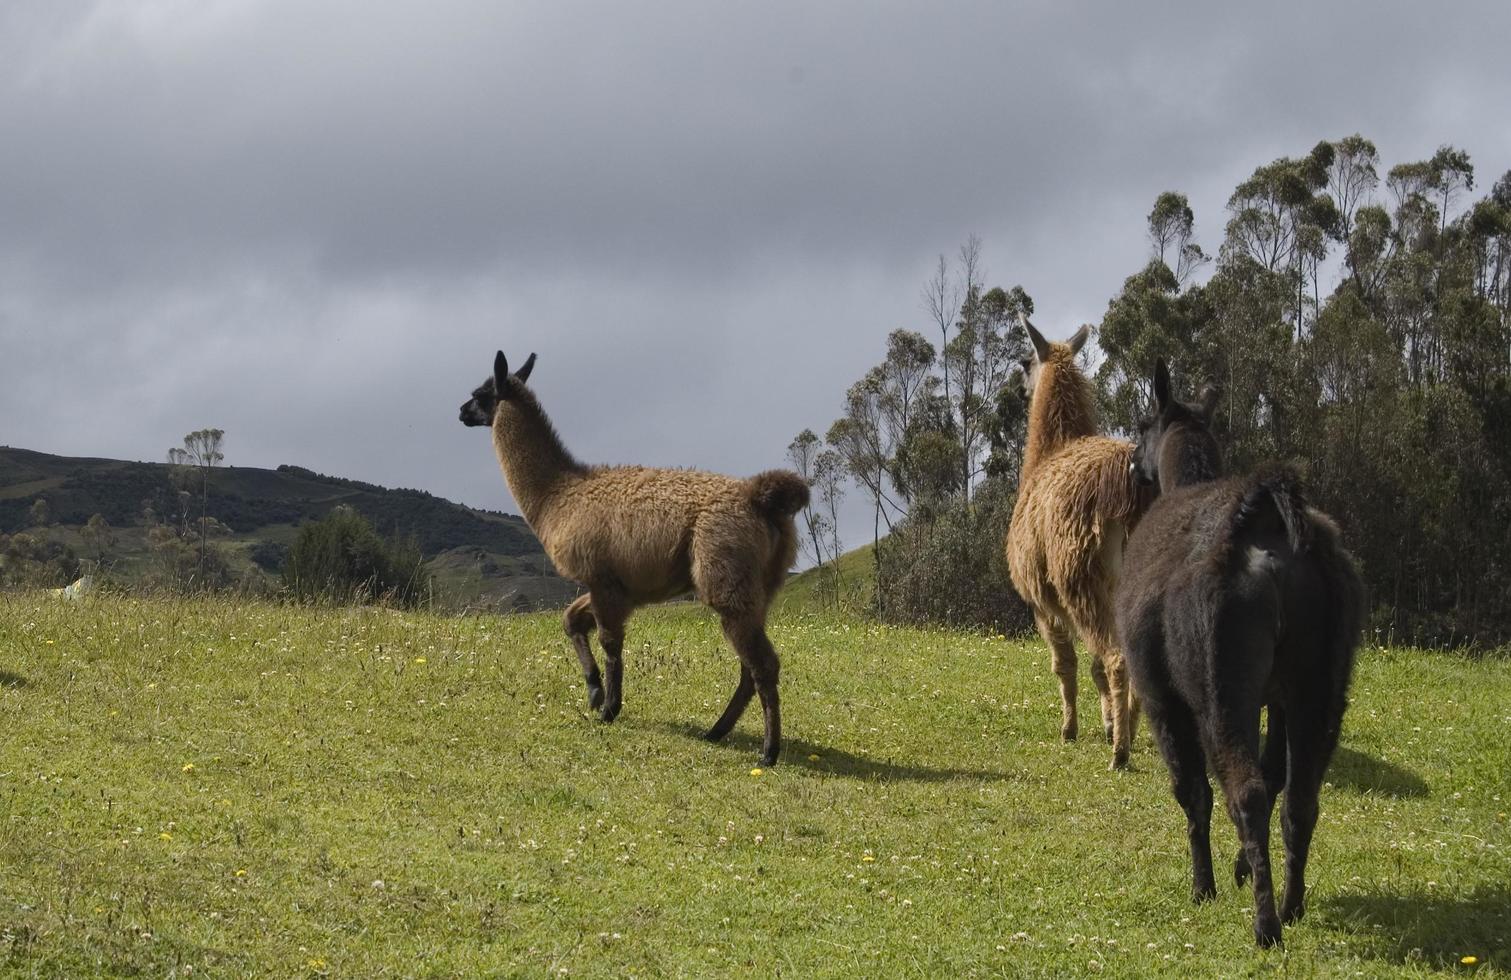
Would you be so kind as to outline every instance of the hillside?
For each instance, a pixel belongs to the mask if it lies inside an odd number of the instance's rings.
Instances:
[[[229,530],[222,538],[238,568],[275,574],[301,523],[318,519],[340,504],[364,515],[381,534],[414,535],[435,572],[442,596],[448,603],[525,608],[563,602],[576,593],[575,586],[557,576],[528,526],[517,516],[469,508],[419,490],[390,488],[320,474],[302,467],[287,465],[274,469],[228,466],[215,469],[210,481],[209,514]],[[0,446],[0,534],[28,529],[35,501],[44,499],[50,512],[48,536],[72,547],[83,558],[90,552],[80,532],[94,513],[108,520],[116,537],[101,562],[111,573],[129,581],[144,575],[150,558],[146,538],[150,524],[179,512],[182,505],[166,464],[83,457],[67,457]]]

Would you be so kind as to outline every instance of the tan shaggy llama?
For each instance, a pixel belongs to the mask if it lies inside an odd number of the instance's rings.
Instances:
[[[809,487],[795,472],[774,469],[744,480],[701,471],[583,465],[567,451],[526,382],[536,361],[533,352],[516,374],[510,374],[504,353],[497,353],[493,373],[461,408],[461,421],[470,426],[491,426],[495,450],[509,489],[558,572],[589,589],[566,609],[564,624],[582,667],[591,706],[609,723],[621,712],[624,626],[634,608],[692,592],[720,615],[724,634],[742,662],[739,682],[727,708],[705,737],[718,741],[730,732],[756,692],[765,716],[761,764],[773,765],[780,751],[781,728],[778,692],[779,659],[765,631],[766,612],[796,558],[797,536],[793,515],[809,501]],[[595,626],[606,658],[602,675],[588,643]]]
[[[1098,435],[1091,384],[1073,362],[1090,334],[1085,325],[1066,343],[1050,343],[1023,317],[1019,317],[1035,348],[1024,379],[1030,400],[1027,438],[1018,494],[1005,548],[1014,586],[1033,611],[1038,630],[1049,646],[1062,697],[1062,738],[1077,738],[1077,659],[1071,632],[1079,634],[1092,655],[1091,672],[1100,696],[1103,729],[1115,749],[1111,768],[1125,768],[1138,712],[1116,633],[1113,596],[1127,534],[1150,500],[1131,473],[1132,444]]]

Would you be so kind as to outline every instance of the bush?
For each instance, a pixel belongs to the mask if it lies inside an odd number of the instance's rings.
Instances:
[[[148,531],[147,539],[152,563],[146,580],[151,587],[181,594],[194,594],[223,591],[235,586],[235,576],[222,548],[214,542],[201,542],[198,537],[167,525],[156,525]]]
[[[1014,634],[1032,629],[1032,614],[1013,589],[1006,565],[1004,543],[1014,504],[1014,494],[1002,479],[990,479],[978,488],[968,506],[957,499],[931,506],[919,506],[880,544],[878,577],[874,601],[879,619],[910,625],[930,624]]]
[[[337,507],[321,520],[303,525],[282,570],[285,584],[302,601],[329,601],[341,603],[383,601],[412,607],[431,591],[431,578],[415,538],[383,540],[363,516],[346,507]]]
[[[25,588],[36,587],[56,588],[67,585],[80,575],[80,564],[74,552],[66,546],[46,538],[44,531],[41,535],[33,533],[0,534],[0,586]]]

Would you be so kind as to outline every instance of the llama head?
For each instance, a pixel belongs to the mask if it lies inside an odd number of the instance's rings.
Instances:
[[[1160,462],[1163,457],[1169,463],[1195,458],[1209,463],[1215,468],[1217,449],[1210,427],[1219,399],[1219,391],[1211,386],[1205,387],[1197,403],[1182,402],[1172,394],[1170,372],[1163,358],[1158,358],[1153,376],[1154,414],[1141,421],[1130,468],[1141,483],[1156,484],[1160,482]],[[1184,446],[1170,445],[1175,439],[1184,442]],[[1205,479],[1215,475],[1215,471],[1206,474]]]
[[[1026,397],[1031,400],[1045,365],[1058,362],[1073,364],[1073,360],[1089,339],[1091,328],[1089,324],[1084,324],[1066,343],[1054,343],[1047,340],[1029,321],[1025,313],[1020,310],[1019,321],[1032,344],[1033,354],[1020,362],[1023,372],[1022,386]]]
[[[466,426],[491,426],[498,406],[502,402],[519,396],[534,366],[536,355],[532,352],[518,372],[510,373],[507,360],[502,351],[498,351],[495,358],[493,374],[472,392],[472,397],[460,408],[460,421]]]

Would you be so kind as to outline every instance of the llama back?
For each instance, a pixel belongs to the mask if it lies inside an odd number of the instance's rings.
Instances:
[[[1104,528],[1117,522],[1130,531],[1149,504],[1153,493],[1138,485],[1129,471],[1134,447],[1129,443],[1105,437],[1083,437],[1037,465],[1020,489],[1008,535],[1010,562],[1014,553],[1027,565],[1040,561],[1047,541],[1056,538],[1083,542],[1101,534]]]
[[[565,577],[586,583],[592,575],[611,574],[637,595],[677,594],[690,588],[689,550],[692,528],[702,513],[718,500],[739,495],[739,480],[701,471],[624,466],[590,468],[583,477],[558,490],[538,534],[557,570]]]
[[[794,474],[774,470],[745,480],[699,470],[627,466],[592,468],[582,479],[560,490],[547,533],[541,535],[553,562],[564,576],[582,581],[589,569],[610,570],[637,596],[659,598],[679,594],[693,587],[698,538],[715,539],[762,568],[769,567],[768,555],[786,554],[786,566],[792,562],[795,534],[791,513],[806,503],[807,486]]]

